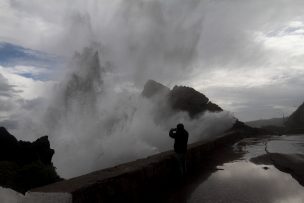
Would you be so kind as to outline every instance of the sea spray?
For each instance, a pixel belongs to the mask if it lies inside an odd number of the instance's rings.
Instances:
[[[34,112],[28,112],[27,117],[36,119],[24,119],[19,122],[20,127],[19,134],[38,136],[42,134],[48,134],[52,146],[55,150],[54,163],[60,175],[65,178],[73,177],[93,171],[167,150],[172,149],[172,141],[168,136],[168,130],[182,121],[190,134],[190,142],[213,138],[232,126],[235,120],[233,116],[228,112],[211,113],[207,112],[192,120],[186,112],[175,112],[164,101],[156,103],[140,95],[145,82],[149,79],[153,79],[170,86],[189,80],[191,71],[197,63],[197,48],[203,26],[204,14],[204,1],[193,0],[161,1],[141,0],[137,1],[89,1],[77,0],[65,9],[65,19],[66,25],[61,37],[58,41],[64,54],[73,56],[66,66],[65,77],[59,76],[52,92],[46,92],[47,98],[41,107],[37,106]]]
[[[183,122],[190,134],[190,143],[216,136],[233,125],[234,119],[232,115],[227,112],[211,113],[207,112],[194,119],[190,118],[187,112],[177,112],[172,109],[160,95],[156,102],[142,96],[139,92],[127,87],[122,88],[120,82],[115,80],[111,74],[106,72],[107,67],[103,66],[102,57],[99,53],[99,49],[85,49],[83,53],[75,56],[76,63],[70,63],[75,66],[73,71],[58,86],[54,97],[45,116],[45,122],[50,133],[50,139],[56,151],[54,158],[54,162],[57,167],[59,173],[64,177],[72,177],[110,166],[140,158],[163,151],[168,150],[172,148],[172,141],[168,136],[168,130],[173,127],[179,122]],[[163,103],[161,108],[159,103]]]

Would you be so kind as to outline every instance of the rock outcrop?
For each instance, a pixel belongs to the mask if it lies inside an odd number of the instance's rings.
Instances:
[[[297,110],[293,113],[289,117],[285,124],[287,129],[290,130],[299,129],[303,129],[304,132],[304,103],[300,106],[299,106]]]
[[[12,135],[3,127],[0,127],[0,185],[4,187],[8,187],[23,193],[32,188],[55,182],[61,180],[61,179],[57,174],[51,160],[54,154],[54,150],[50,148],[50,144],[47,136],[42,137],[33,142],[19,141]]]
[[[149,80],[145,85],[142,94],[143,97],[152,98],[157,96],[162,97],[165,101],[173,110],[178,111],[184,111],[188,113],[191,118],[194,118],[202,113],[206,111],[215,112],[223,111],[223,109],[217,105],[213,103],[203,94],[199,92],[192,88],[183,86],[176,86],[171,90],[167,87],[153,80]]]
[[[174,87],[169,94],[169,104],[170,102],[172,108],[178,110],[185,111],[189,113],[189,116],[193,118],[206,111],[215,112],[219,112],[224,110],[217,105],[213,103],[203,94],[199,92],[192,88],[183,86],[174,86]]]

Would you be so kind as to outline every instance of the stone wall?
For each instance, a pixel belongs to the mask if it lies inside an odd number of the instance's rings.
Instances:
[[[94,172],[89,174],[74,178],[31,190],[26,195],[25,202],[71,202],[75,203],[92,202],[154,202],[153,197],[163,195],[182,180],[179,173],[177,163],[173,151],[169,151],[158,154],[142,159]],[[226,134],[222,137],[216,140],[207,142],[201,142],[189,145],[187,156],[187,166],[189,174],[203,164],[205,155],[226,145],[230,145],[240,139],[244,136],[240,131],[234,131]]]

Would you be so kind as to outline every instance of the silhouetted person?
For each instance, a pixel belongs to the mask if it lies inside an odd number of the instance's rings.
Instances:
[[[175,139],[174,146],[174,150],[176,154],[176,158],[177,158],[180,169],[182,176],[184,176],[186,172],[186,156],[187,150],[188,136],[189,138],[188,132],[184,129],[184,125],[181,123],[177,125],[177,128],[173,129],[170,130],[169,135],[171,138]]]

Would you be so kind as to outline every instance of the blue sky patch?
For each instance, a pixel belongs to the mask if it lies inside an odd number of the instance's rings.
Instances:
[[[30,72],[19,74],[25,77],[41,80],[48,80],[50,76],[48,73],[56,71],[62,63],[63,59],[59,57],[39,51],[34,50],[25,48],[20,46],[9,43],[4,42],[0,42],[0,65],[4,67],[25,66],[31,66],[36,67],[40,69],[46,69],[49,71],[41,71],[41,74],[33,74]]]

